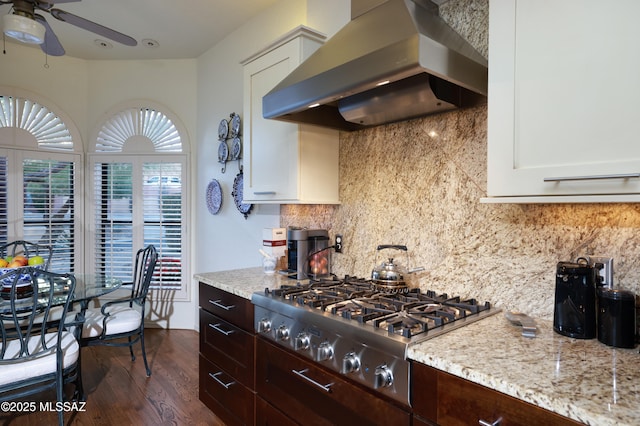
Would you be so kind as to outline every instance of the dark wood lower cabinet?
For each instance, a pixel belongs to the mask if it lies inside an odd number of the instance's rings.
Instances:
[[[258,425],[265,426],[322,425],[457,426],[478,425],[481,420],[491,424],[501,418],[500,426],[519,425],[578,425],[579,423],[512,397],[416,362],[412,362],[411,383],[412,407],[405,406],[376,394],[342,376],[256,335],[253,328],[253,306],[250,301],[200,282],[200,322],[199,397],[226,425]]]
[[[250,301],[200,282],[200,314],[199,398],[208,407],[227,425],[253,425],[255,421],[255,373],[254,362],[255,334],[253,330],[253,306]]]
[[[236,380],[219,367],[200,354],[199,367],[199,397],[216,415],[228,425],[252,425],[254,422],[254,400],[255,396],[254,392]]]
[[[499,426],[520,425],[552,426],[577,425],[581,424],[570,419],[499,392],[416,362],[412,366],[412,387],[414,418],[420,418],[426,421],[435,422],[441,426],[457,426],[478,425],[481,420],[491,425],[500,418]],[[432,400],[438,401],[434,407]]]
[[[398,426],[411,424],[411,415],[409,407],[403,408],[388,400],[379,397],[359,386],[344,379],[339,375],[285,350],[261,338],[256,338],[256,389],[261,405],[267,404],[272,407],[258,409],[256,415],[256,424],[278,424],[266,416],[281,414],[289,418],[292,422],[312,425],[391,425]]]

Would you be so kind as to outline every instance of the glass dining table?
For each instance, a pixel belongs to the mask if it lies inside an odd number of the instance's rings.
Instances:
[[[72,303],[79,303],[81,312],[85,310],[91,300],[100,297],[117,290],[121,287],[123,283],[121,279],[99,274],[74,274],[76,281],[76,286],[71,301]],[[23,307],[27,307],[33,304],[33,297],[18,298],[14,300],[9,300],[5,291],[7,287],[3,287],[0,299],[0,313],[9,313],[15,310],[19,310]],[[64,304],[70,285],[70,277],[62,275],[54,279],[54,292],[59,294],[55,301],[52,306]]]

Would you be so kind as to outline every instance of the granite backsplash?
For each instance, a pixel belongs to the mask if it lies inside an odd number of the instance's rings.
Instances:
[[[541,318],[552,319],[556,263],[591,254],[614,257],[614,283],[640,294],[638,261],[640,257],[640,204],[481,204],[479,200],[486,195],[487,107],[482,106],[363,130],[340,135],[340,205],[281,205],[281,226],[298,226],[328,229],[332,237],[337,233],[344,235],[344,252],[333,256],[333,272],[339,275],[349,274],[369,277],[374,266],[385,259],[375,251],[378,244],[405,244],[409,249],[409,259],[399,258],[407,267],[424,266],[427,270],[409,276],[411,285],[487,300],[506,309],[515,309]],[[452,0],[441,6],[441,14],[483,54],[487,56],[488,0],[458,1]]]

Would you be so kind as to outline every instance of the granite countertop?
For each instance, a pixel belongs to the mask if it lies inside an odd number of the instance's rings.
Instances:
[[[623,349],[607,347],[596,339],[586,340],[568,338],[554,332],[550,321],[536,319],[538,330],[535,338],[526,338],[521,335],[521,328],[506,321],[504,311],[482,320],[441,335],[436,338],[408,347],[408,358],[525,401],[589,425],[635,425],[640,423],[640,356],[637,349]],[[296,281],[279,274],[265,275],[260,267],[220,272],[194,274],[197,280],[250,300],[252,293],[278,288],[283,284],[294,284]]]
[[[277,273],[271,274],[264,274],[262,267],[239,269],[219,272],[199,273],[195,274],[194,278],[199,281],[244,298],[250,300],[253,293],[258,292],[263,292],[265,288],[276,289],[285,284],[295,284],[296,280],[288,278],[285,276]]]
[[[439,336],[435,339],[414,345],[408,349],[408,357],[433,367],[525,401],[589,425],[636,425],[640,423],[640,356],[637,349],[623,349],[608,347],[595,339],[585,340],[568,338],[553,332],[553,322],[537,319],[537,334],[535,338],[524,338],[521,333],[521,327],[512,325],[504,316],[504,311],[490,317]]]

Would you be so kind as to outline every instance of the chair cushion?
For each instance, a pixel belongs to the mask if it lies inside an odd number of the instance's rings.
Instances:
[[[106,322],[106,335],[113,335],[133,331],[139,328],[142,323],[142,317],[139,311],[128,306],[114,306],[108,310],[110,314]],[[85,316],[85,320],[82,332],[82,338],[86,338],[97,337],[101,335],[103,330],[103,315],[98,307],[93,309],[87,309]]]
[[[46,333],[45,340],[52,348],[35,358],[29,359],[22,359],[9,362],[11,359],[16,357],[20,349],[20,340],[9,340],[5,354],[2,361],[0,361],[0,386],[52,373],[56,371],[56,358],[55,343],[57,340],[57,332]],[[64,353],[63,360],[63,368],[69,367],[78,361],[80,345],[71,332],[65,331],[62,335],[62,349]],[[40,335],[30,338],[28,345],[32,353],[41,348]]]

